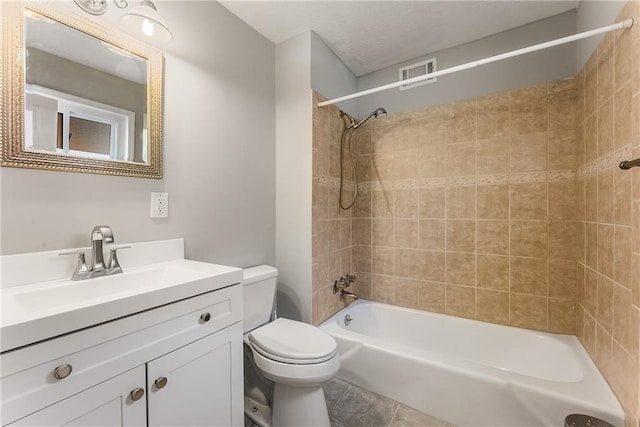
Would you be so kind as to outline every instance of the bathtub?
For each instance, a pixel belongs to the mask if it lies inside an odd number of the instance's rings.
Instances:
[[[624,426],[624,412],[603,378],[575,336],[539,332],[431,313],[362,300],[357,300],[319,326],[336,339],[341,359],[341,367],[337,376],[349,382],[460,426],[564,426],[564,418],[571,413],[586,414],[600,418],[620,427]],[[347,315],[352,319],[347,326],[344,321]]]

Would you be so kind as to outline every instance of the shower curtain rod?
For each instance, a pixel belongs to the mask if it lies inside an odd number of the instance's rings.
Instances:
[[[478,60],[409,79],[391,83],[318,103],[318,107],[322,107],[356,98],[394,88],[423,81],[432,78],[454,73],[517,56],[541,50],[586,38],[620,29],[627,29],[632,27],[634,22],[632,17],[627,20],[614,24],[543,43]]]

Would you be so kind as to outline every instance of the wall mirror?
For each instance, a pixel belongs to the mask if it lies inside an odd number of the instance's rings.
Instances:
[[[106,27],[94,21],[55,8],[55,3],[48,5],[33,2],[0,2],[0,13],[3,30],[0,35],[1,58],[0,85],[2,89],[1,120],[2,146],[0,164],[5,166],[154,178],[162,178],[162,53],[113,28]]]

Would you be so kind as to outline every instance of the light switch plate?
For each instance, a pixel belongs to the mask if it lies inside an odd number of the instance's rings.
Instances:
[[[151,210],[150,214],[151,218],[167,218],[168,214],[169,206],[168,193],[152,192],[151,195]]]

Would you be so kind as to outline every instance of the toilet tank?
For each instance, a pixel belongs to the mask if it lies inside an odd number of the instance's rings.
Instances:
[[[260,326],[269,322],[273,308],[276,289],[277,276],[278,272],[276,268],[266,265],[243,269],[243,332],[246,333]]]

